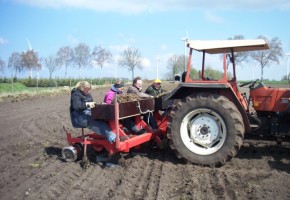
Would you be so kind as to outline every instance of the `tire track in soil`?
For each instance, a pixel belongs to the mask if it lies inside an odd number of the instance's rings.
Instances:
[[[149,165],[145,171],[142,176],[142,182],[139,182],[138,184],[137,191],[140,191],[141,195],[135,194],[133,195],[139,199],[144,199],[149,200],[154,199],[158,199],[158,193],[160,185],[161,176],[163,168],[163,159],[159,160],[160,159],[153,159],[151,164]]]
[[[29,117],[27,117],[18,123],[15,129],[18,130],[13,132],[19,134],[14,137],[13,136],[14,142],[9,144],[0,150],[4,154],[1,157],[1,161],[9,161],[10,165],[2,168],[1,173],[5,174],[2,179],[1,183],[4,182],[4,187],[0,187],[4,190],[0,192],[4,194],[13,188],[17,188],[18,184],[22,184],[26,182],[31,178],[29,177],[39,176],[39,174],[35,168],[30,166],[38,163],[41,167],[45,167],[46,163],[47,155],[45,157],[44,151],[47,145],[60,140],[59,139],[51,138],[47,139],[46,137],[52,134],[39,134],[37,130],[41,131],[42,127],[42,122],[45,122],[44,118],[33,115],[29,115]],[[22,169],[22,173],[15,173],[20,165]],[[8,181],[11,179],[16,181]]]
[[[56,161],[52,162],[48,162],[48,166],[43,166],[43,168],[38,169],[37,172],[33,173],[32,176],[22,182],[22,184],[14,188],[15,192],[3,197],[3,199],[21,199],[25,198],[32,199],[58,199],[63,195],[68,194],[73,189],[75,189],[70,186],[74,184],[73,183],[78,181],[82,177],[90,176],[90,172],[84,173],[78,164],[74,163],[63,163],[60,161]],[[8,196],[12,194],[14,196]]]
[[[91,179],[97,177],[98,173],[100,173],[100,171],[96,171],[94,168],[90,168],[86,170],[81,169],[79,163],[78,164],[74,163],[70,163],[73,165],[71,165],[65,169],[60,171],[59,176],[58,176],[51,180],[50,181],[49,187],[45,186],[42,187],[38,193],[38,196],[40,193],[40,198],[43,199],[83,199],[82,193],[86,190],[85,186],[90,185],[86,183]],[[76,194],[80,193],[79,198]]]
[[[159,189],[158,188],[158,177],[155,176],[155,172],[159,172],[160,170],[160,165],[161,165],[158,160],[149,160],[145,159],[146,165],[143,169],[143,171],[141,167],[141,172],[143,173],[137,172],[141,175],[140,176],[137,180],[137,184],[136,184],[134,189],[132,190],[134,191],[133,195],[133,199],[152,199],[152,195],[154,197],[156,193],[156,189],[155,190],[153,194],[152,192],[150,195],[150,190],[153,192],[152,190],[155,188]]]
[[[124,173],[124,169],[120,167],[112,168],[104,168],[97,165],[97,166],[93,168],[98,168],[99,172],[97,176],[91,177],[90,178],[87,183],[82,184],[81,188],[83,188],[82,190],[87,191],[81,197],[78,193],[77,196],[78,198],[87,199],[101,199],[99,200],[106,199],[112,199],[111,196],[114,195],[115,190],[117,190],[120,183],[123,178]],[[89,189],[84,189],[87,187]]]
[[[36,153],[45,151],[45,148],[52,144],[56,145],[60,140],[58,135],[56,138],[51,137],[51,133],[49,136],[52,138],[45,138],[45,136],[37,136],[37,134],[28,138],[21,135],[17,138],[15,138],[14,142],[7,145],[3,145],[4,148],[1,148],[1,152],[3,152],[3,156],[1,156],[1,160],[10,160],[18,164],[23,160],[27,161],[28,160],[32,160],[34,156],[40,157],[38,156],[43,157],[43,154],[35,155]],[[33,123],[23,122],[25,123],[20,123],[20,127],[18,128],[22,130],[22,133],[34,131],[37,127],[37,123]],[[36,121],[33,122],[37,122],[37,119]]]
[[[186,168],[188,172],[186,176],[184,178],[184,182],[183,186],[184,190],[182,194],[181,195],[186,198],[203,199],[216,199],[216,196],[213,191],[210,183],[212,178],[210,174],[207,170],[211,171],[210,170],[212,169],[206,167],[207,171],[203,168],[198,166],[191,167],[193,166],[187,165]]]
[[[25,180],[33,174],[35,173],[36,169],[31,169],[33,165],[41,165],[41,163],[43,163],[42,159],[38,159],[41,157],[39,154],[35,154],[35,151],[29,151],[30,153],[25,156],[21,157],[20,159],[19,154],[15,154],[15,155],[8,153],[2,158],[1,156],[1,162],[5,162],[5,160],[11,164],[7,166],[3,166],[1,169],[0,175],[2,179],[0,185],[2,186],[0,190],[0,194],[5,191],[18,186],[18,184],[22,184]],[[21,171],[19,169],[20,167]]]
[[[160,169],[160,163],[154,160],[150,160],[149,158],[137,155],[134,157],[129,166],[126,166],[122,174],[117,183],[114,188],[112,188],[109,194],[108,199],[117,199],[120,195],[126,199],[145,199],[149,198],[147,190],[151,189],[158,187],[158,179],[156,182],[156,177],[152,176],[153,171]]]
[[[210,182],[211,188],[217,199],[227,199],[231,200],[232,199],[236,199],[235,193],[229,188],[227,188],[226,183],[226,177],[224,173],[217,170],[212,170],[210,174]]]
[[[87,171],[83,174],[74,183],[71,187],[72,189],[68,192],[63,194],[59,199],[99,199],[99,196],[102,196],[107,193],[106,189],[106,185],[107,176],[114,176],[114,172],[102,168],[98,165],[92,165],[87,169],[83,171]]]
[[[46,159],[41,150],[40,152],[36,149],[43,149],[41,145],[37,144],[32,144],[35,149],[31,149],[31,144],[21,144],[19,145],[13,145],[11,149],[6,152],[1,158],[1,162],[8,162],[9,164],[2,167],[0,175],[1,177],[1,183],[0,196],[5,193],[10,191],[27,181],[31,177],[38,173],[39,169],[36,169],[40,167],[42,168],[46,167],[47,163]],[[16,153],[11,152],[12,148]]]
[[[183,165],[177,165],[176,167],[172,166],[169,166],[169,169],[176,168],[173,173],[176,176],[171,177],[169,184],[171,188],[168,190],[172,192],[164,198],[167,199],[205,199],[203,200],[212,199],[220,199],[220,195],[215,192],[215,187],[224,188],[220,186],[220,179],[213,180],[212,173],[214,173],[212,169],[198,166],[194,166],[190,164],[185,164]]]
[[[232,191],[235,195],[236,199],[288,199],[283,197],[289,195],[289,193],[284,194],[279,192],[280,191],[274,192],[272,190],[272,185],[270,188],[266,188],[262,189],[264,183],[273,183],[272,179],[279,177],[280,182],[282,186],[281,188],[285,187],[289,189],[289,180],[286,178],[280,177],[282,175],[276,171],[272,170],[272,171],[252,169],[248,171],[240,170],[227,170],[226,178],[226,182],[232,189]],[[271,192],[266,192],[270,190]],[[285,185],[282,183],[285,182]]]

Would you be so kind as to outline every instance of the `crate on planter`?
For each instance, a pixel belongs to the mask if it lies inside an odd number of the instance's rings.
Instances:
[[[154,103],[154,99],[142,99],[138,101],[123,102],[125,103],[119,103],[119,119],[123,119],[126,118],[143,114],[149,111],[151,112],[154,111],[155,106]],[[97,119],[110,120],[115,119],[115,105],[113,104],[98,104],[92,110],[92,117],[93,119]]]

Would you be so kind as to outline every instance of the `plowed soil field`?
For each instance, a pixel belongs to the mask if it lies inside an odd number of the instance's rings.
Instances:
[[[92,165],[87,169],[83,169],[78,162],[64,162],[61,158],[61,149],[67,145],[66,136],[62,126],[73,132],[75,137],[79,134],[80,130],[72,128],[68,110],[70,98],[69,92],[61,94],[36,97],[17,102],[1,102],[0,107],[0,156],[0,200],[25,199],[121,199],[129,199],[133,200],[142,199],[180,199],[184,200],[189,199],[270,199],[290,199],[290,142],[284,142],[280,145],[273,141],[249,138],[245,140],[243,145],[237,156],[223,166],[218,168],[203,167],[185,163],[177,158],[170,149],[160,150],[148,147],[126,155],[122,165],[115,167],[105,167],[95,162],[95,154],[89,148],[89,158]],[[100,103],[108,87],[92,90],[93,98]],[[164,84],[164,88],[172,89],[176,86],[172,83]]]

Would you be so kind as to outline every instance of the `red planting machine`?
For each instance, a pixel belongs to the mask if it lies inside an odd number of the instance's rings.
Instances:
[[[133,148],[150,141],[160,143],[162,139],[168,139],[170,146],[174,151],[178,158],[183,158],[192,163],[209,166],[217,166],[225,163],[235,156],[242,145],[245,134],[253,134],[269,136],[273,136],[280,139],[290,135],[290,90],[283,88],[272,88],[259,81],[252,81],[239,85],[236,76],[235,56],[240,52],[257,51],[267,51],[269,47],[265,40],[252,40],[197,41],[189,40],[186,45],[190,49],[186,70],[182,76],[182,82],[164,98],[148,99],[111,105],[97,105],[92,112],[93,118],[108,120],[111,128],[118,136],[126,136],[119,121],[124,118],[135,116],[136,125],[145,129],[147,133],[140,135],[133,135],[123,142],[118,140],[112,145],[102,137],[92,133],[85,136],[84,132],[78,137],[72,137],[70,133],[66,131],[68,143],[72,146],[63,148],[63,157],[69,161],[74,161],[78,158],[86,158],[86,148],[89,144],[97,151],[104,149],[111,155],[121,152],[129,152]],[[221,54],[218,60],[222,57],[223,62],[220,66],[223,71],[222,77],[216,81],[206,75],[206,55],[215,55]],[[202,53],[201,69],[197,78],[191,77],[193,54],[193,50]],[[150,127],[141,119],[144,112],[153,112],[159,126],[160,132],[152,132]],[[166,109],[173,101],[174,104],[164,117],[159,114],[159,110]],[[245,85],[248,92],[240,92]]]

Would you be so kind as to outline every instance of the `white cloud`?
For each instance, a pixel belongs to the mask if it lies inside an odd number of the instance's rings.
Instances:
[[[130,46],[126,44],[124,45],[110,45],[109,48],[111,51],[118,52],[122,52]]]
[[[68,35],[67,38],[69,42],[70,43],[74,45],[76,45],[80,42],[79,41],[76,37],[72,35]]]
[[[0,37],[0,45],[2,45],[8,43],[8,41],[2,37]]]
[[[131,44],[135,42],[135,37],[133,36],[129,36],[122,33],[120,33],[119,32],[118,37],[120,37],[120,39],[121,39],[127,43]]]
[[[162,45],[161,45],[160,49],[163,50],[167,50],[167,46],[168,45],[164,44]]]
[[[217,24],[221,24],[223,23],[223,19],[220,17],[210,12],[206,12],[205,15],[205,20],[209,21],[210,22],[216,23]]]
[[[142,63],[141,61],[141,66],[145,69],[151,67],[151,63],[149,59],[147,58],[143,58]]]
[[[207,10],[222,9],[246,9],[250,10],[265,9],[275,9],[290,10],[290,0],[238,0],[234,1],[226,0],[219,0],[218,2],[214,2],[210,0],[162,0],[158,1],[154,0],[140,0],[136,1],[128,0],[108,0],[104,1],[88,0],[41,0],[43,1],[35,0],[11,0],[12,2],[17,3],[24,4],[32,6],[43,7],[60,8],[65,7],[82,8],[87,9],[94,10],[98,12],[115,12],[127,14],[135,14],[144,12],[148,12],[150,13],[159,11],[176,10],[209,9]]]

